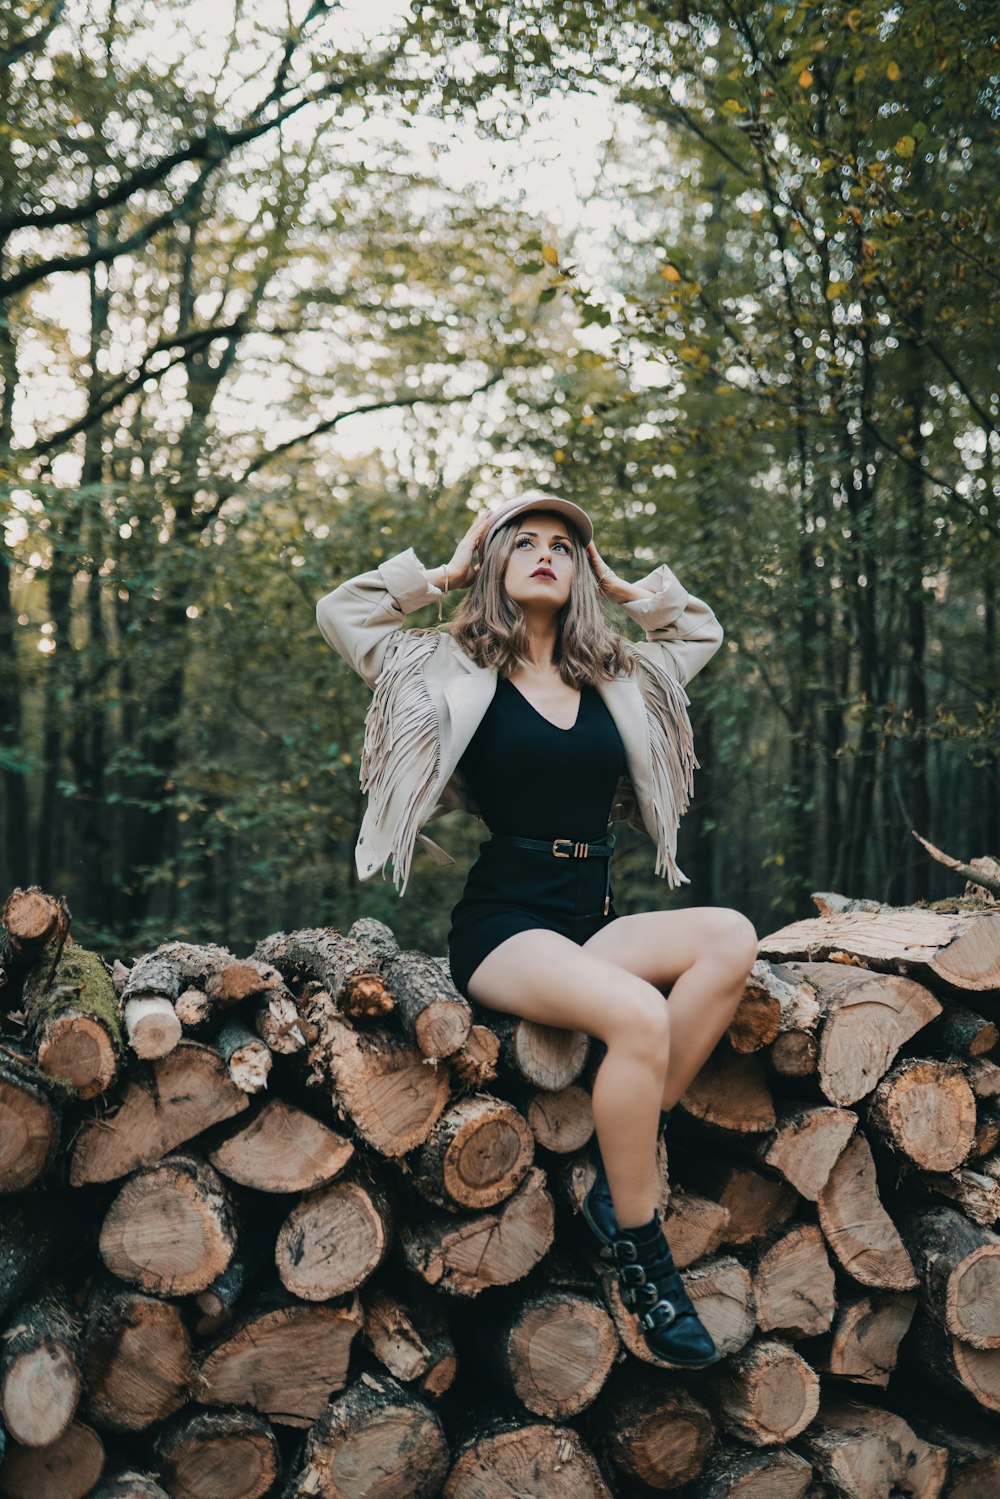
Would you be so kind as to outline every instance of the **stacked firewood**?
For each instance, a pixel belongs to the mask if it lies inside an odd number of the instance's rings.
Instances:
[[[1000,1491],[1000,1234],[1000,908],[964,899],[945,909],[896,909],[817,896],[820,914],[766,937],[731,1029],[674,1114],[660,1161],[666,1238],[724,1361],[699,1375],[670,1370],[648,1352],[578,1213],[593,1176],[589,1085],[601,1057],[586,1037],[471,1008],[450,982],[445,959],[401,948],[382,922],[270,935],[243,959],[221,947],[172,942],[113,969],[72,941],[65,905],[34,888],[7,899],[0,951],[0,1493],[8,1499],[259,1499],[433,1499],[604,1499],[683,1489],[689,1499],[994,1498]]]

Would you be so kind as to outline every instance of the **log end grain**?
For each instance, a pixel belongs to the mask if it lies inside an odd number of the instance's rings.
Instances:
[[[81,1499],[91,1491],[102,1474],[105,1458],[103,1443],[95,1430],[75,1420],[56,1442],[46,1447],[24,1447],[10,1444],[0,1467],[0,1493],[7,1499]]]
[[[489,1496],[517,1495],[519,1499],[611,1499],[611,1495],[592,1456],[571,1428],[540,1424],[502,1432],[473,1441],[459,1454],[441,1491],[442,1499],[485,1499]]]
[[[137,1173],[122,1187],[105,1217],[98,1246],[105,1265],[116,1277],[156,1295],[189,1295],[206,1289],[227,1267],[235,1249],[235,1229],[228,1195],[213,1168],[195,1157],[175,1156]]]
[[[391,1230],[388,1206],[381,1195],[355,1181],[340,1181],[302,1198],[292,1210],[279,1231],[274,1257],[282,1284],[294,1295],[309,1302],[324,1301],[343,1295],[361,1285],[380,1265],[388,1252]]]
[[[311,1191],[327,1185],[340,1175],[355,1155],[355,1147],[349,1140],[312,1116],[277,1096],[268,1101],[251,1120],[208,1154],[209,1161],[224,1175],[239,1184],[270,1193],[285,1193]]]

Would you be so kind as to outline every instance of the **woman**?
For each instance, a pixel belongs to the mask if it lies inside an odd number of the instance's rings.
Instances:
[[[448,955],[456,985],[478,1004],[547,1025],[585,1031],[607,1047],[593,1082],[593,1113],[599,1149],[598,1175],[582,1209],[654,1354],[680,1367],[702,1368],[719,1358],[673,1264],[656,1208],[658,1130],[731,1021],[756,953],[756,933],[741,913],[710,907],[616,915],[610,878],[611,825],[621,817],[653,838],[657,871],[673,885],[688,882],[675,863],[677,825],[690,795],[694,758],[683,686],[718,649],[723,633],[710,608],[688,594],[665,565],[635,584],[619,579],[598,553],[589,516],[573,503],[535,492],[476,519],[445,566],[425,570],[411,548],[337,588],[316,606],[323,636],[374,688],[362,755],[361,787],[369,799],[355,851],[359,877],[367,880],[391,858],[396,886],[403,893],[418,838],[439,862],[454,862],[418,829],[456,806],[475,812],[490,829],[452,916]],[[403,630],[402,620],[453,588],[471,589],[447,627]],[[608,629],[600,600],[614,600],[645,629],[646,641],[634,644]]]

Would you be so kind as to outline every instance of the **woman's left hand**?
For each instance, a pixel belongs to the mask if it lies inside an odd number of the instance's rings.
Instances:
[[[600,555],[594,542],[590,541],[586,548],[589,559],[602,594],[613,601],[619,600],[623,592],[623,582],[613,571]]]

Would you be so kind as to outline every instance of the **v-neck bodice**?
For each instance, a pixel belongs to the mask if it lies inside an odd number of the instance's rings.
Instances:
[[[615,787],[626,767],[624,749],[616,726],[598,691],[588,684],[581,689],[575,723],[566,730],[545,717],[508,678],[499,677],[493,699],[458,764],[492,833],[545,838],[599,839],[605,836]]]
[[[577,711],[573,724],[564,729],[562,725],[556,724],[537,708],[523,692],[508,678],[503,678],[502,680],[506,686],[512,687],[528,705],[534,711],[551,727],[561,733],[571,733],[576,726],[579,720],[582,703],[582,692],[578,694]]]

